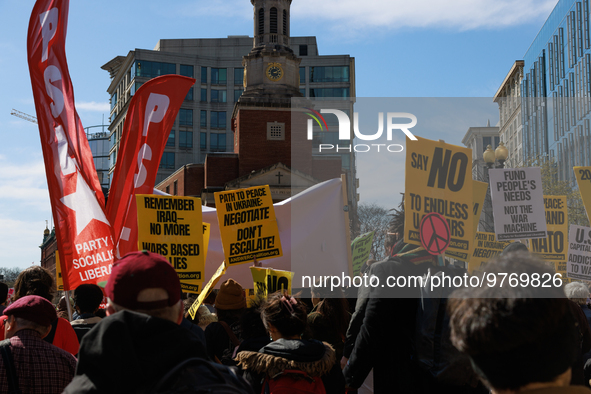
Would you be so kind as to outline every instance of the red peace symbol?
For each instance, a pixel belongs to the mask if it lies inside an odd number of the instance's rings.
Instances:
[[[450,243],[451,236],[448,223],[442,215],[438,213],[433,212],[424,216],[420,225],[420,236],[421,244],[430,255],[439,255],[445,252]]]

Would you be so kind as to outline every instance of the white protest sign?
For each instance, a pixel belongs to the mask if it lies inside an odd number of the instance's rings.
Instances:
[[[591,228],[575,225],[571,225],[569,231],[569,246],[567,266],[567,277],[570,278],[591,281]]]
[[[544,201],[541,176],[541,169],[537,167],[531,168],[505,169],[489,169],[489,176],[496,236],[498,241],[529,238],[546,238],[546,222]]]

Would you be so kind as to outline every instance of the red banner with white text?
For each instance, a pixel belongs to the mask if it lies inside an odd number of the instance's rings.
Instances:
[[[150,80],[141,86],[136,92],[130,103],[122,132],[118,155],[107,204],[107,216],[112,223],[115,240],[115,256],[121,257],[129,252],[138,250],[137,212],[135,194],[152,194],[160,161],[169,135],[180,107],[195,79],[176,75],[165,75]]]
[[[82,283],[95,283],[109,276],[113,259],[113,241],[111,227],[104,212],[104,198],[94,165],[91,151],[81,122],[75,109],[74,95],[65,54],[65,44],[69,6],[69,0],[38,0],[33,9],[29,23],[27,45],[29,68],[38,121],[47,179],[63,276],[64,290],[72,290]]]

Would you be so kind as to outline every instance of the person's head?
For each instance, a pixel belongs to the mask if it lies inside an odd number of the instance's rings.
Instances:
[[[586,305],[589,294],[589,288],[584,283],[578,282],[571,282],[565,286],[564,290],[567,297],[572,301],[580,305]]]
[[[28,295],[38,295],[52,302],[56,290],[54,277],[52,275],[48,270],[40,266],[31,266],[20,273],[17,278],[14,285],[14,290],[13,301]]]
[[[505,255],[509,253],[522,252],[528,252],[528,249],[526,245],[518,241],[517,241],[509,243],[503,250],[501,253]]]
[[[291,296],[285,291],[281,292],[276,292],[268,296],[267,301],[263,304],[261,312],[261,317],[266,329],[270,333],[272,340],[276,340],[280,338],[292,339],[299,338],[305,330],[307,326],[307,311],[305,306],[302,302]]]
[[[103,299],[103,293],[101,289],[98,285],[92,284],[83,284],[78,286],[74,292],[74,300],[75,306],[77,311],[82,314],[87,313],[93,313],[99,308],[101,303]]]
[[[199,309],[198,310],[198,319],[197,324],[204,330],[210,323],[217,322],[218,320],[217,315],[211,313],[208,308],[204,305],[200,305]]]
[[[168,261],[161,255],[147,251],[129,253],[113,264],[112,271],[105,288],[105,293],[108,298],[108,304],[107,315],[126,309],[146,314],[178,323],[182,321],[183,312],[180,283],[177,273]]]
[[[331,326],[340,334],[345,335],[349,325],[350,317],[348,310],[348,303],[344,296],[343,292],[340,288],[318,287],[311,287],[312,304],[316,307],[316,311],[329,320]]]
[[[570,380],[571,366],[574,361],[578,344],[575,322],[570,310],[570,303],[565,297],[561,287],[541,288],[541,281],[537,286],[530,280],[536,277],[542,281],[553,278],[554,272],[535,257],[527,252],[502,254],[486,266],[487,278],[497,277],[496,283],[477,288],[470,288],[454,292],[449,301],[451,339],[456,348],[470,357],[475,370],[494,392],[506,390],[519,391],[535,386],[566,385]],[[500,288],[502,274],[508,281],[511,274],[516,274],[513,278],[519,278],[519,285],[514,287],[506,281]]]
[[[240,319],[246,307],[246,298],[245,293],[241,285],[233,279],[228,279],[221,285],[215,300],[214,306],[219,320],[224,321],[228,323],[236,321]]]
[[[18,332],[22,330],[28,329],[36,331],[42,338],[46,336],[51,329],[51,323],[57,318],[57,314],[53,306],[49,301],[42,297],[34,295],[28,295],[20,298],[5,309],[4,313],[7,317],[5,324],[5,337],[10,338]]]
[[[2,305],[6,303],[9,289],[7,284],[0,282],[0,305]]]

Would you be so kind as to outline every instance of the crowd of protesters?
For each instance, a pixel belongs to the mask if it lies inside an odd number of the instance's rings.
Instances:
[[[187,311],[196,299],[181,293],[179,278],[169,262],[158,254],[145,251],[130,253],[114,264],[108,283],[80,285],[69,300],[62,297],[54,307],[55,287],[54,277],[45,269],[34,265],[18,275],[9,306],[1,305],[0,332],[0,393],[153,393],[176,392],[296,393],[528,393],[591,393],[591,312],[588,286],[578,281],[556,288],[489,286],[459,289],[451,294],[428,294],[418,287],[414,293],[397,294],[391,289],[360,287],[356,297],[345,297],[344,290],[313,287],[295,295],[284,290],[247,302],[243,285],[230,278],[209,294],[192,319]],[[390,255],[383,261],[368,261],[362,271],[382,278],[390,275],[463,274],[462,268],[438,265],[436,256],[391,237],[385,246]],[[549,273],[554,272],[515,242],[487,266],[487,273]],[[0,284],[0,299],[6,300],[8,287]]]

